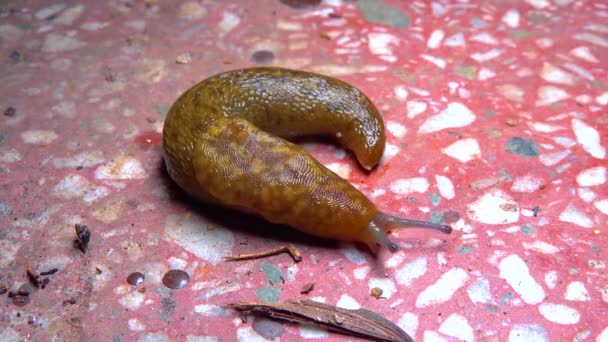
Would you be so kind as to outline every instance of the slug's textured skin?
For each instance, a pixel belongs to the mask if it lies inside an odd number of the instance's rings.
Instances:
[[[328,77],[306,72],[277,68],[253,68],[227,72],[206,79],[185,92],[170,109],[164,125],[163,144],[168,173],[177,184],[194,197],[262,216],[269,221],[288,225],[307,233],[322,237],[363,242],[374,245],[379,239],[367,229],[379,214],[374,204],[350,184],[326,168],[300,147],[283,139],[306,135],[332,135],[354,153],[362,166],[370,170],[378,163],[384,150],[385,136],[382,119],[371,101],[360,91],[347,83]]]

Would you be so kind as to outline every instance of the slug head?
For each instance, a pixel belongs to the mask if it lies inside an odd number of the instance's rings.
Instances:
[[[395,252],[398,250],[398,246],[388,238],[387,233],[391,230],[398,227],[412,227],[436,230],[445,234],[449,234],[452,232],[452,228],[445,225],[441,225],[425,221],[414,220],[410,219],[393,216],[384,213],[378,212],[374,217],[362,231],[360,237],[362,241],[368,244],[372,250],[376,250],[376,244],[387,249],[391,252]]]

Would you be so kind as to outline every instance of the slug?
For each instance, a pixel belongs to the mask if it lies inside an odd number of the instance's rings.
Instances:
[[[385,134],[382,118],[373,104],[361,91],[347,83],[330,77],[312,73],[281,68],[262,67],[224,72],[204,80],[183,93],[171,107],[164,123],[163,136],[164,157],[169,176],[184,190],[196,199],[259,215],[271,222],[287,225],[306,233],[325,238],[366,243],[374,251],[378,244],[394,252],[398,246],[388,238],[386,233],[397,226],[413,226],[433,229],[450,234],[451,227],[431,223],[392,216],[379,211],[369,199],[349,183],[325,167],[302,148],[285,139],[308,135],[331,135],[354,154],[363,168],[370,170],[379,163],[385,144]]]

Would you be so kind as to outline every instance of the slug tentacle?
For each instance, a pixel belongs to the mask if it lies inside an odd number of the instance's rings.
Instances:
[[[388,238],[387,233],[391,230],[398,227],[412,227],[436,230],[449,235],[452,231],[451,226],[437,224],[425,221],[416,220],[389,215],[381,212],[378,212],[368,224],[362,233],[362,240],[364,241],[373,249],[375,244],[378,244],[393,252],[397,251],[398,246]]]

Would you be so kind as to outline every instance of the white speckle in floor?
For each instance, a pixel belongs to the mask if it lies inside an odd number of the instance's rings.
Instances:
[[[330,170],[335,173],[339,176],[344,179],[348,179],[352,171],[352,169],[350,165],[344,163],[338,162],[333,162],[335,163],[330,163],[324,166],[326,167]]]
[[[513,183],[511,187],[511,191],[518,192],[534,192],[540,189],[543,184],[545,184],[544,180],[540,177],[532,175],[527,175],[523,176],[517,177],[513,180]]]
[[[479,278],[472,284],[467,288],[467,292],[469,297],[473,303],[493,303],[492,295],[490,291],[489,283],[488,279],[483,278]]]
[[[488,224],[503,224],[514,223],[519,220],[519,205],[511,196],[500,190],[494,189],[483,195],[477,200],[467,206],[468,210],[467,212],[470,218],[475,221]]]
[[[439,192],[441,196],[447,199],[451,199],[455,197],[454,185],[448,177],[441,175],[435,175],[435,178]]]
[[[53,158],[53,166],[56,168],[66,168],[89,167],[94,166],[103,162],[104,161],[103,154],[99,151],[92,151],[88,152],[81,152],[75,155],[69,157],[61,158]]]
[[[592,220],[582,212],[573,205],[575,204],[569,204],[559,216],[559,220],[563,222],[567,222],[572,223],[585,228],[590,228],[594,226],[594,224]]]
[[[434,331],[429,330],[425,330],[423,336],[423,341],[426,342],[444,342],[447,340],[444,338],[438,333]]]
[[[465,270],[458,268],[452,268],[441,276],[435,283],[429,286],[418,295],[415,306],[420,308],[445,302],[449,300],[457,290],[464,286],[469,277]]]
[[[373,199],[375,199],[385,194],[386,192],[386,190],[384,189],[373,189],[370,194],[370,197]]]
[[[353,270],[353,276],[356,278],[354,279],[362,280],[366,278],[368,274],[371,269],[369,266],[360,266],[362,267],[358,267]]]
[[[170,340],[168,336],[162,333],[156,332],[149,332],[142,335],[138,338],[137,342],[170,342]]]
[[[416,314],[409,312],[405,312],[398,321],[397,324],[400,328],[406,332],[407,334],[413,338],[415,338],[417,329],[418,329],[419,321],[418,317]]]
[[[566,300],[575,301],[587,301],[591,300],[590,295],[585,286],[582,282],[578,281],[574,281],[569,283],[566,289],[565,298]]]
[[[86,43],[77,39],[77,38],[69,36],[64,36],[50,32],[43,43],[41,50],[44,52],[54,53],[59,52],[69,51],[78,49],[86,45]]]
[[[206,300],[219,295],[222,295],[240,290],[242,286],[240,284],[236,283],[230,283],[230,284],[219,286],[212,289],[208,291],[200,297]]]
[[[392,254],[389,258],[384,261],[384,267],[389,268],[394,268],[400,265],[403,261],[405,257],[405,252],[401,250],[397,252]]]
[[[398,284],[405,286],[410,286],[414,280],[424,275],[427,271],[427,260],[425,256],[420,256],[406,264],[397,271],[395,275]]]
[[[59,137],[54,131],[46,130],[29,130],[21,133],[21,137],[24,142],[29,144],[40,145],[47,145],[51,143]]]
[[[479,145],[477,140],[473,138],[465,138],[461,139],[442,149],[442,153],[443,153],[463,163],[476,159],[481,157],[481,153]]]
[[[173,269],[183,270],[186,268],[187,264],[188,263],[184,260],[179,258],[174,257],[170,257],[167,261],[168,261],[169,267],[170,269],[175,270]]]
[[[398,146],[391,144],[387,143],[381,160],[381,163],[385,163],[387,162],[394,157],[399,153],[400,149]]]
[[[597,194],[595,192],[588,188],[578,188],[577,191],[579,198],[584,201],[584,202],[589,203],[593,201],[597,198]]]
[[[554,289],[556,286],[557,285],[558,275],[556,271],[548,271],[550,272],[546,272],[544,278],[546,284],[549,289]]]
[[[407,102],[406,107],[407,113],[407,117],[411,119],[425,112],[428,106],[426,102],[412,100]]]
[[[541,86],[538,90],[538,97],[536,103],[537,106],[544,106],[552,104],[566,99],[570,97],[569,93],[562,89],[554,86]]]
[[[125,156],[120,156],[107,163],[102,165],[95,170],[95,178],[98,179],[120,180],[135,179],[142,179],[148,176],[140,162],[136,158]]]
[[[583,149],[595,158],[602,159],[606,157],[606,148],[600,144],[600,135],[598,131],[594,128],[588,125],[584,121],[577,119],[572,119],[572,128],[575,134],[577,142],[581,145]]]
[[[588,42],[596,45],[604,47],[608,47],[608,40],[603,38],[604,37],[588,32],[583,32],[581,33],[573,35],[575,39]]]
[[[188,251],[205,260],[213,264],[216,264],[223,261],[223,257],[230,254],[234,245],[234,236],[230,231],[224,228],[217,226],[210,227],[200,216],[189,213],[182,215],[172,215],[167,218],[164,237],[169,241],[175,243]]]
[[[434,30],[427,41],[427,47],[431,49],[435,49],[439,47],[445,35],[444,31],[437,29],[439,30]]]
[[[578,323],[580,319],[580,314],[576,309],[560,304],[547,303],[543,303],[538,306],[539,311],[543,317],[550,321],[554,323],[567,325],[574,324]]]
[[[437,57],[425,54],[421,54],[420,57],[425,60],[429,62],[442,69],[443,69],[447,66],[447,62],[444,59]]]
[[[548,63],[544,63],[540,73],[541,78],[548,82],[566,85],[574,85],[576,82],[576,78],[571,74],[553,65]]]
[[[523,259],[516,254],[512,254],[502,259],[498,266],[500,273],[500,277],[505,280],[522,299],[526,304],[537,304],[542,302],[545,296],[545,292],[543,289],[529,273],[529,269]]]
[[[513,326],[509,334],[509,342],[546,342],[550,341],[547,333],[543,325],[537,324],[518,324]]]
[[[495,37],[490,34],[486,32],[482,32],[472,36],[469,41],[473,41],[486,44],[489,45],[497,45],[498,41]]]
[[[577,183],[581,186],[595,186],[604,184],[606,182],[607,174],[606,167],[600,166],[584,170],[579,173],[576,178]]]
[[[354,310],[361,308],[360,304],[353,298],[349,295],[343,294],[338,301],[336,305],[337,307],[345,309]]]
[[[395,36],[391,34],[382,32],[372,32],[368,34],[368,48],[372,54],[381,55],[393,55],[393,47],[399,45],[400,40]]]
[[[606,199],[598,200],[593,203],[596,209],[605,214],[608,215],[608,198]]]
[[[21,160],[22,158],[21,154],[16,150],[14,149],[7,149],[9,150],[4,150],[0,151],[0,162],[13,163],[14,163]]]
[[[565,129],[565,127],[558,125],[552,125],[540,122],[533,122],[528,124],[528,126],[538,132],[547,133],[552,133],[561,130]]]
[[[401,101],[405,101],[406,100],[408,96],[408,92],[405,86],[401,85],[397,85],[393,90],[396,98]]]
[[[580,46],[570,50],[570,53],[576,57],[577,57],[585,61],[593,63],[599,63],[599,61],[591,52],[588,46]]]
[[[600,105],[604,106],[608,104],[608,92],[604,92],[596,97],[596,102]]]
[[[298,273],[299,269],[298,265],[297,264],[293,264],[293,265],[287,267],[287,280],[288,282],[292,282],[295,281],[297,273]]]
[[[444,266],[447,265],[447,260],[445,256],[445,252],[439,252],[437,255],[437,261],[438,265]]]
[[[570,151],[566,150],[562,151],[560,151],[548,153],[544,153],[539,156],[539,160],[543,165],[548,166],[552,166],[557,164],[565,158],[570,154]]]
[[[142,293],[138,291],[134,291],[130,293],[128,293],[122,297],[118,300],[119,304],[132,311],[138,309],[142,304],[145,298],[145,294]]]
[[[363,265],[366,261],[365,254],[364,254],[352,245],[350,244],[344,244],[342,248],[340,248],[340,252],[349,260],[354,263],[358,265]]]
[[[504,51],[504,50],[496,48],[495,48],[483,53],[480,52],[471,54],[471,58],[480,63],[488,61],[497,57],[501,55]]]
[[[520,87],[516,85],[510,84],[505,84],[498,86],[498,90],[503,97],[512,101],[519,102],[523,102],[525,93],[523,89]]]
[[[451,314],[440,326],[438,330],[439,332],[449,336],[457,338],[460,341],[474,341],[474,334],[473,329],[468,322],[466,318],[458,314]]]
[[[37,11],[34,15],[37,19],[41,20],[45,20],[52,17],[60,12],[66,7],[66,3],[58,3],[41,9]]]
[[[101,186],[93,186],[83,176],[71,174],[62,179],[53,189],[53,195],[54,195],[60,198],[67,199],[82,198],[85,203],[90,204],[97,200],[105,197],[110,194],[110,190],[108,188]]]
[[[195,312],[204,316],[209,317],[229,317],[233,314],[230,311],[225,309],[218,305],[204,304],[199,304],[194,306],[194,312]]]
[[[386,126],[387,130],[395,137],[398,138],[402,138],[406,135],[407,131],[406,127],[403,125],[397,122],[393,121],[387,121]]]
[[[224,12],[222,16],[222,19],[218,25],[218,27],[223,35],[231,31],[238,26],[240,22],[240,18],[236,15],[232,13],[228,12]]]
[[[146,327],[145,324],[138,319],[137,318],[133,318],[128,320],[128,324],[129,330],[134,331],[144,331]]]
[[[457,46],[463,47],[467,44],[465,40],[464,35],[461,31],[449,37],[444,40],[444,46],[455,47],[459,47]],[[436,2],[432,3],[435,4],[435,3]]]
[[[509,9],[503,16],[501,20],[502,20],[503,23],[512,28],[515,28],[519,26],[520,19],[520,15],[517,9]]]
[[[389,188],[392,192],[400,195],[404,195],[416,192],[419,193],[423,193],[427,191],[429,187],[429,184],[426,178],[422,177],[413,177],[415,178],[402,179],[398,179],[394,181],[390,184]]]
[[[300,325],[300,336],[305,339],[324,339],[328,337],[328,334],[326,330],[314,326],[306,325]]]
[[[179,7],[179,17],[183,19],[190,20],[197,20],[203,17],[207,12],[206,8],[197,3],[193,1],[182,3]]]
[[[486,68],[487,67],[483,67],[479,69],[478,74],[478,80],[483,81],[490,79],[496,76],[496,73],[490,69]]]
[[[561,250],[557,247],[553,245],[543,241],[537,240],[531,242],[525,241],[522,244],[524,248],[524,249],[533,251],[544,254],[554,254],[560,251]]]
[[[203,336],[187,335],[186,338],[185,342],[220,342],[220,340],[218,337],[212,336]]]
[[[596,337],[595,342],[608,342],[608,326]]]
[[[419,128],[418,132],[422,134],[436,132],[448,128],[456,128],[468,126],[475,121],[476,117],[474,113],[467,107],[463,103],[453,102],[448,104],[447,108],[440,112],[428,118]]]
[[[250,326],[245,326],[237,329],[236,336],[237,334],[237,340],[240,342],[267,342],[268,340],[261,336]]]
[[[552,138],[554,142],[566,148],[570,148],[571,147],[576,146],[577,142],[574,140],[568,137],[557,136]]]
[[[368,283],[369,289],[375,288],[376,287],[382,289],[382,293],[381,297],[388,299],[390,299],[395,292],[396,292],[396,288],[395,284],[393,280],[389,278],[371,278]]]

